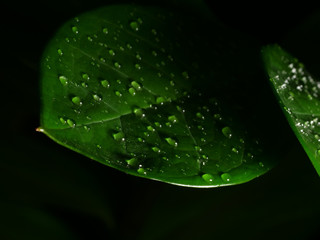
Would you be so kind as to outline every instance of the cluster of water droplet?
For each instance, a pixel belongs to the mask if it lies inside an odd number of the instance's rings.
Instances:
[[[79,128],[88,133],[94,124],[115,121],[112,133],[108,133],[110,139],[122,148],[121,153],[126,152],[124,160],[118,164],[127,167],[142,175],[147,175],[154,172],[175,176],[179,175],[184,176],[200,176],[206,184],[215,184],[220,181],[227,183],[232,181],[231,170],[252,159],[253,155],[245,150],[245,137],[239,137],[238,133],[234,132],[230,123],[221,112],[217,102],[204,97],[197,91],[191,93],[182,89],[189,89],[190,81],[193,77],[192,72],[186,71],[183,65],[175,68],[170,66],[179,64],[179,58],[172,54],[172,49],[181,47],[179,41],[166,43],[164,34],[157,28],[145,28],[143,17],[137,17],[132,13],[133,20],[126,24],[119,22],[105,26],[100,26],[99,31],[94,33],[85,33],[81,27],[80,20],[76,18],[70,28],[70,34],[64,39],[65,43],[58,47],[55,54],[58,62],[68,70],[57,75],[55,81],[59,83],[72,111],[68,116],[58,116],[57,122],[65,128]],[[75,65],[71,65],[70,60],[77,57],[83,61],[79,63],[80,72],[74,73],[67,71]],[[96,147],[99,152],[107,151],[108,146],[103,143],[97,143]],[[229,159],[236,159],[229,167],[222,162],[230,162]],[[192,63],[193,70],[200,68],[198,63]],[[145,39],[139,35],[141,31],[151,39]],[[157,44],[163,40],[166,49]],[[90,55],[85,49],[93,49]],[[128,42],[119,41],[128,38]],[[80,116],[87,115],[85,120]],[[162,14],[158,18],[165,19]],[[263,167],[263,163],[259,163],[259,167]],[[209,102],[206,106],[203,102]]]
[[[290,117],[298,131],[306,142],[310,143],[316,146],[317,149],[320,142],[319,138],[320,130],[320,122],[319,115],[320,103],[319,99],[320,95],[320,82],[315,80],[306,70],[303,64],[289,56],[285,55],[281,58],[283,69],[279,70],[271,80],[275,86],[277,91],[284,106],[284,109]],[[316,155],[320,151],[316,150]]]

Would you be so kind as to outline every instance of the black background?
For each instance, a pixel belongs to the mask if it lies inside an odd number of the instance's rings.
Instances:
[[[119,1],[107,1],[93,0],[89,1],[60,0],[49,2],[3,2],[0,7],[1,51],[0,81],[1,87],[1,118],[0,207],[0,239],[183,239],[232,239],[318,239],[320,222],[318,216],[320,212],[320,180],[303,150],[292,133],[287,136],[292,142],[291,149],[284,149],[286,157],[277,167],[262,177],[242,185],[217,189],[195,189],[183,188],[130,176],[99,164],[60,146],[35,130],[39,125],[39,64],[43,50],[54,33],[62,23],[84,11]],[[210,9],[224,24],[254,37],[262,44],[279,43],[310,65],[310,69],[317,75],[318,57],[320,49],[317,45],[319,32],[317,18],[307,21],[312,16],[319,16],[319,9],[311,5],[303,4],[289,6],[271,2],[246,4],[216,3],[212,1],[206,1]],[[171,7],[170,3],[137,1],[143,4],[162,4]]]

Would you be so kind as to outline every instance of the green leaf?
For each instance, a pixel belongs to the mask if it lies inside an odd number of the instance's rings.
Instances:
[[[291,127],[302,145],[318,173],[320,175],[320,90],[320,82],[312,77],[312,76],[299,61],[277,45],[271,45],[273,46],[268,46],[263,49],[263,55],[265,66],[270,78],[274,91],[277,96]]]
[[[238,79],[243,71],[239,62],[244,59],[243,55],[237,54],[243,48],[237,48],[239,35],[230,35],[217,23],[199,17],[174,13],[161,9],[123,5],[105,7],[82,15],[68,22],[60,29],[46,49],[42,63],[42,100],[41,131],[57,142],[104,164],[133,175],[184,186],[197,187],[212,187],[236,184],[246,182],[268,171],[273,164],[263,152],[263,144],[258,143],[256,135],[245,126],[254,126],[248,120],[253,113],[244,111],[251,108],[241,105],[242,101],[241,95],[246,87],[245,82]],[[210,34],[206,28],[209,23],[215,34]],[[241,118],[241,111],[245,113],[245,119]]]

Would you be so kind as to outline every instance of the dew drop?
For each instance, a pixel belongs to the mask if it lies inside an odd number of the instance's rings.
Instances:
[[[108,88],[110,87],[110,85],[108,81],[106,80],[101,80],[100,82],[103,87]]]
[[[74,26],[71,28],[74,33],[77,34],[79,33],[77,32],[79,32],[77,27],[75,26]]]
[[[121,68],[121,65],[117,62],[115,62],[114,65],[116,68]]]
[[[66,124],[66,120],[64,118],[60,117],[59,119],[62,124]]]
[[[119,141],[124,141],[125,139],[124,140],[124,136],[123,132],[117,132],[119,133],[115,133],[111,136],[113,136],[114,140]]]
[[[152,132],[156,131],[155,130],[152,126],[148,125],[150,126],[147,126],[147,129]]]
[[[115,91],[115,95],[119,97],[122,97],[122,93],[119,91]]]
[[[141,60],[142,59],[140,55],[141,54],[136,54],[136,58],[139,60]]]
[[[80,97],[76,96],[71,99],[74,104],[80,106],[82,105],[82,101],[81,101]]]
[[[131,83],[132,87],[133,87],[137,90],[141,90],[142,89],[140,85],[140,84],[135,81],[132,81]]]
[[[156,51],[152,51],[152,54],[155,58],[157,56],[157,52]]]
[[[60,78],[59,79],[62,85],[65,86],[68,84],[68,78],[62,75],[58,77]]]
[[[135,89],[131,87],[132,88],[128,88],[130,89],[128,90],[131,95],[134,96],[136,95],[136,90]]]
[[[101,101],[101,97],[99,95],[95,94],[91,96],[93,97],[93,99],[97,101]]]
[[[128,43],[126,44],[128,45],[126,45],[128,49],[132,49],[132,45]]]
[[[210,174],[203,174],[202,177],[202,179],[208,183],[212,183],[213,181],[213,176]]]
[[[189,76],[188,72],[184,71],[183,73],[182,71],[182,76],[186,78],[187,80],[189,77]]]
[[[230,182],[231,178],[231,175],[228,173],[224,173],[221,175],[221,179],[225,182]]]
[[[57,50],[57,51],[60,56],[64,55],[63,54],[62,50],[60,49]]]
[[[173,139],[169,137],[167,138],[165,138],[165,139],[169,145],[176,147],[178,146],[177,140],[176,142],[174,139]]]
[[[101,145],[100,146],[99,144],[95,146],[99,149],[103,148],[101,146]]]
[[[236,148],[232,148],[232,152],[236,153],[237,155],[239,152]]]
[[[152,150],[157,153],[160,153],[160,149],[157,147],[152,147]]]
[[[135,68],[139,70],[141,70],[141,68],[140,64],[135,64]]]
[[[130,23],[131,30],[132,29],[136,31],[140,30],[139,29],[139,23],[135,21],[133,21],[131,22]]]
[[[143,116],[143,112],[142,109],[139,108],[135,108],[133,111],[136,116],[138,117],[142,117]]]
[[[114,56],[115,54],[115,52],[111,49],[108,51],[109,55]]]
[[[127,164],[131,166],[136,166],[138,162],[136,158],[132,158],[127,160],[126,159]]]
[[[158,122],[155,122],[154,125],[160,128],[163,126]]]
[[[263,168],[264,166],[263,162],[259,162],[259,166]]]
[[[165,101],[164,97],[157,97],[156,99],[156,103],[159,104],[163,104]]]
[[[89,80],[89,75],[85,73],[83,73],[82,76],[83,79],[88,80]]]
[[[201,152],[202,150],[200,146],[196,146],[194,147],[197,152]]]
[[[104,34],[108,34],[108,28],[103,28],[102,31]]]
[[[174,115],[172,115],[168,117],[168,120],[173,123],[179,122],[178,121],[178,120],[176,116]]]
[[[73,128],[74,128],[76,124],[75,123],[73,120],[69,119],[66,120],[68,121],[66,121],[69,126]]]
[[[232,133],[230,127],[224,127],[223,129],[222,127],[222,132],[224,136],[230,139],[232,137]]]
[[[89,36],[87,37],[88,41],[92,42],[93,40],[91,36]]]
[[[157,31],[154,29],[152,29],[151,32],[155,35],[157,35]]]
[[[138,173],[144,175],[148,174],[147,173],[145,169],[141,167],[140,166],[137,170]]]
[[[196,115],[197,118],[204,119],[204,116],[199,112],[197,112]]]

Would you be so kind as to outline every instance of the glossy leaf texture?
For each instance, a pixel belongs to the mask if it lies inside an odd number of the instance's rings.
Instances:
[[[241,105],[242,101],[240,96],[247,87],[239,77],[244,71],[241,65],[241,60],[246,53],[239,54],[239,35],[230,35],[217,23],[212,20],[157,8],[122,5],[103,8],[81,15],[62,26],[46,49],[42,63],[42,106],[41,125],[39,129],[55,141],[90,158],[127,173],[138,176],[183,186],[196,187],[213,187],[243,183],[263,174],[273,166],[273,162],[264,154],[263,147],[257,140],[256,132],[246,128],[250,114],[246,115],[246,119],[240,118],[239,109],[250,109]],[[209,23],[213,34],[205,29]]]
[[[265,66],[270,78],[274,91],[277,96],[292,129],[302,145],[318,173],[320,175],[320,90],[320,82],[311,75],[306,69],[304,65],[276,44],[271,46],[268,46],[263,49],[263,55]]]

